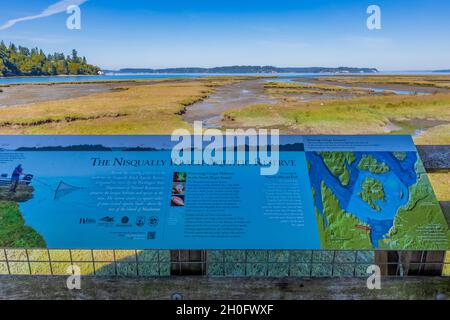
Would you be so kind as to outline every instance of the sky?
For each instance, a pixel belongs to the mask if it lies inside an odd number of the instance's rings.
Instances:
[[[372,67],[387,71],[450,69],[450,0],[294,0],[181,0],[126,0],[0,0],[0,40],[25,46],[42,48],[46,52],[63,52],[67,54],[74,48],[90,62],[105,69],[136,68],[207,67],[235,65],[270,65],[284,67],[337,66]],[[70,15],[66,13],[66,8],[73,3],[81,8],[81,30],[69,30],[65,25]],[[369,15],[366,11],[369,5],[378,5],[381,10],[381,30],[369,30],[365,24]]]

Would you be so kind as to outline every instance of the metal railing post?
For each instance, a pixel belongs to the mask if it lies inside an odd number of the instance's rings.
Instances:
[[[49,249],[47,249],[48,261],[50,269],[50,272],[52,276],[54,275],[53,271],[52,260],[51,262],[51,257]]]
[[[91,251],[91,256],[93,268],[94,276],[96,275],[96,271],[95,260],[94,256],[93,249],[89,250]]]
[[[5,260],[6,262],[8,273],[10,275],[11,275],[11,271],[9,263],[9,261],[6,249],[4,249]]]
[[[32,271],[29,257],[28,250],[29,249],[25,249],[26,256],[28,265],[29,273],[31,275],[32,275]]]

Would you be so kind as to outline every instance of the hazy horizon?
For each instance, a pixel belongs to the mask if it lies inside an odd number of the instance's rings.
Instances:
[[[295,65],[285,66],[281,67],[277,65],[252,65],[238,64],[236,65],[217,65],[202,67],[204,66],[192,66],[188,65],[184,66],[178,66],[165,68],[165,67],[160,68],[146,67],[123,67],[115,69],[106,68],[102,68],[102,70],[111,71],[119,71],[125,69],[151,69],[155,70],[166,69],[192,68],[203,68],[207,69],[211,68],[234,67],[252,66],[259,67],[268,66],[282,68],[333,68],[375,68],[370,66],[366,67],[363,67],[351,65],[343,66],[315,65],[311,66],[307,65]],[[434,69],[423,69],[391,70],[387,70],[376,68],[379,72],[429,72],[445,70],[450,70],[450,67],[446,68]]]

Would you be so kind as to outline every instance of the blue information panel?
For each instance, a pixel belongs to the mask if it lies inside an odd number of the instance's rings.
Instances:
[[[280,136],[278,157],[270,159],[276,166],[276,174],[262,174],[262,168],[269,164],[258,158],[256,162],[249,161],[250,150],[246,149],[247,160],[233,163],[194,161],[190,163],[174,161],[173,149],[180,141],[171,142],[171,136],[1,136],[0,164],[0,247],[26,248],[159,249],[425,249],[449,250],[450,232],[411,138],[407,136]],[[193,143],[192,153],[202,154],[203,150],[196,150]],[[209,144],[203,141],[201,148]],[[186,149],[181,155],[188,156]]]

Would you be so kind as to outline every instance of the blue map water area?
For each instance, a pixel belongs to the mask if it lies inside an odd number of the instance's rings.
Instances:
[[[87,248],[95,242],[99,241],[98,246],[103,246],[102,237],[98,237],[99,231],[94,224],[84,224],[80,223],[81,219],[85,219],[100,218],[104,216],[108,216],[108,213],[102,212],[89,194],[94,189],[88,176],[74,177],[60,176],[56,177],[50,176],[40,176],[35,178],[33,183],[34,191],[32,199],[20,204],[21,211],[27,224],[33,227],[39,234],[43,235],[49,248]],[[55,199],[55,194],[61,181],[74,187],[73,192],[66,193],[62,198]]]
[[[392,152],[354,152],[356,159],[352,164],[345,163],[350,173],[350,179],[347,186],[343,186],[338,177],[335,177],[330,171],[319,154],[314,152],[307,152],[307,156],[310,166],[310,177],[311,185],[315,190],[314,204],[319,211],[323,216],[323,208],[321,188],[322,180],[331,189],[338,200],[342,209],[352,214],[371,227],[371,239],[374,247],[378,247],[378,241],[384,237],[392,226],[395,217],[399,209],[408,203],[409,197],[409,187],[417,182],[417,174],[415,169],[415,165],[417,161],[417,152],[406,152],[403,160],[397,159]],[[362,183],[368,176],[380,180],[383,186],[386,200],[374,202],[380,207],[379,211],[375,210],[359,196]],[[375,158],[379,163],[383,162],[389,166],[390,171],[383,174],[374,174],[367,171],[359,170],[358,165],[361,159],[365,155],[369,155]]]

